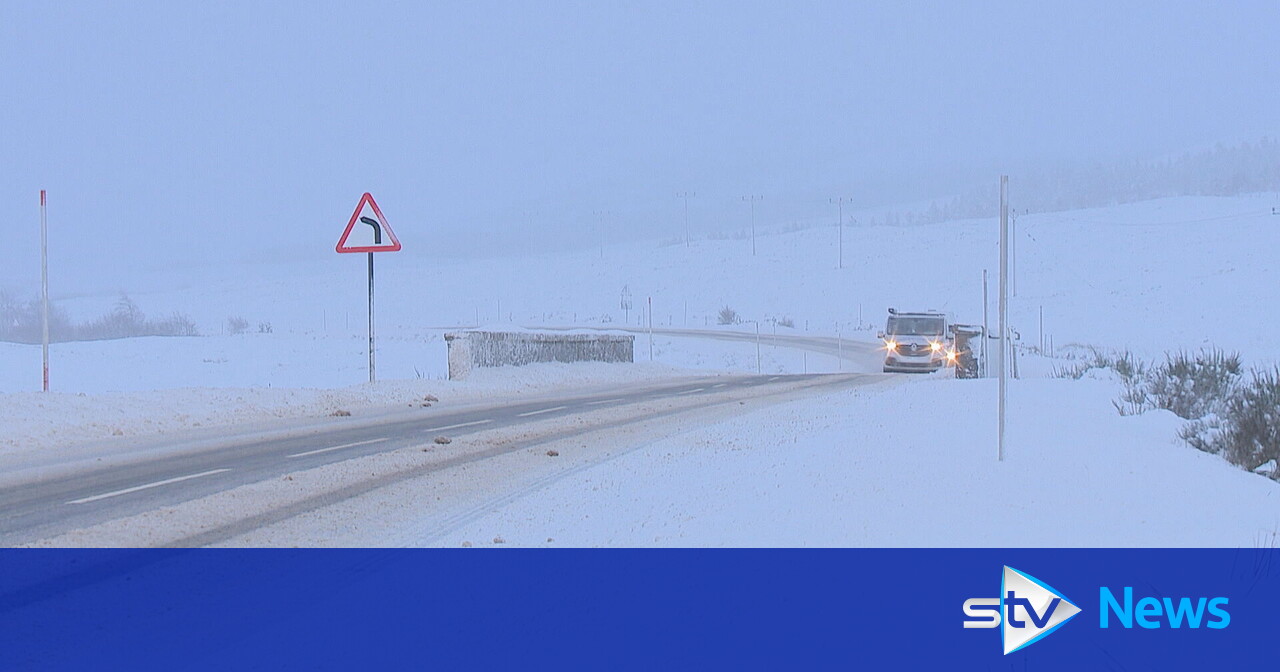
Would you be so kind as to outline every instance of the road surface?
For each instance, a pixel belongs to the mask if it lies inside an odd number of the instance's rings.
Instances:
[[[447,404],[383,416],[375,423],[361,423],[359,418],[331,418],[302,432],[263,434],[190,442],[137,453],[143,457],[124,463],[82,463],[47,469],[20,483],[6,482],[0,493],[0,545],[23,544],[221,493],[238,487],[380,453],[431,448],[437,436],[454,439],[484,432],[489,434],[551,426],[554,437],[679,415],[710,407],[747,408],[746,401],[772,403],[883,380],[883,376],[859,374],[704,376],[657,384],[630,385],[590,394],[566,392],[533,400],[494,399],[489,403],[450,410]],[[384,475],[269,510],[193,522],[189,530],[163,542],[168,545],[199,546],[215,543],[398,480],[454,468],[527,448],[529,441],[513,440],[443,459],[434,459],[402,473]],[[93,543],[118,543],[98,537]]]

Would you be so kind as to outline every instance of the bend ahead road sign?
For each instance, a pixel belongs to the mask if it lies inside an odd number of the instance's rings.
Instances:
[[[370,193],[364,193],[350,219],[336,247],[338,253],[363,253],[401,251],[401,245]]]

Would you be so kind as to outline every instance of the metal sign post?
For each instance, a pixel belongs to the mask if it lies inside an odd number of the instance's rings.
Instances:
[[[371,383],[376,381],[375,342],[374,252],[392,252],[402,250],[401,245],[370,193],[366,192],[361,198],[346,227],[335,249],[339,253],[367,253],[368,263],[368,365],[369,379]],[[355,227],[357,222],[366,225],[368,229]]]
[[[368,259],[368,354],[369,360],[368,369],[370,383],[375,382],[376,378],[375,353],[375,325],[374,314],[375,310],[374,273],[374,254],[370,251],[367,255]]]

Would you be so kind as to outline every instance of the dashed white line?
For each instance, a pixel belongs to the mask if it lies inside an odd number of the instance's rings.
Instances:
[[[307,456],[347,448],[387,441],[390,439],[387,437],[345,444],[288,455],[287,457],[292,458]]]
[[[768,379],[768,382],[772,382],[776,381],[780,379],[780,377],[776,376]]]
[[[712,388],[714,389],[724,387],[726,386],[726,383],[718,383],[720,384],[713,385]]]
[[[206,476],[230,471],[230,468],[222,468],[164,480],[102,494],[70,501],[66,504],[83,504],[115,496],[127,494],[147,489]]]
[[[585,402],[585,405],[601,405],[603,404],[624,401],[624,399],[620,398],[616,398],[614,399],[600,400],[588,402]]]
[[[532,411],[518,414],[517,417],[527,417],[566,409],[568,406],[559,406],[551,408]]]
[[[493,422],[493,419],[486,419],[477,421],[462,423],[439,427],[430,428],[421,430],[425,432],[439,431],[485,424]]]
[[[693,389],[684,391],[676,393],[676,395],[683,395],[690,394],[698,392],[705,391],[706,388],[697,388]]]

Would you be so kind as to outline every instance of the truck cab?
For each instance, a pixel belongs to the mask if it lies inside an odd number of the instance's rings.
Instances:
[[[947,315],[939,312],[900,312],[890,307],[885,330],[878,335],[884,342],[885,358],[883,372],[929,372],[936,371],[955,362],[956,354],[949,338]]]

